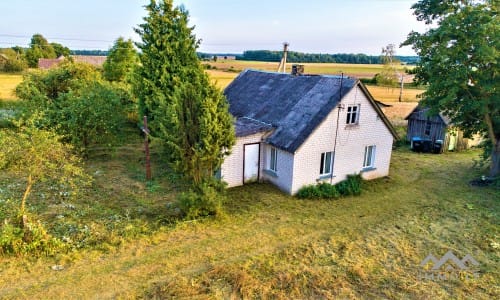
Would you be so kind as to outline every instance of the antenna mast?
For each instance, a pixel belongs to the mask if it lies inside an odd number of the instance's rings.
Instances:
[[[280,63],[278,68],[278,72],[286,73],[286,67],[287,55],[289,43],[288,42],[284,42],[283,45],[283,56]]]

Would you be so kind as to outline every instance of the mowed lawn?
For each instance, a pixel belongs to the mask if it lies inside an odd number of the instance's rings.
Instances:
[[[480,152],[474,151],[438,155],[413,153],[404,148],[393,153],[390,177],[365,183],[363,195],[335,200],[300,200],[282,193],[274,187],[266,184],[255,184],[229,190],[225,217],[184,222],[160,227],[156,232],[125,240],[117,246],[101,246],[94,250],[79,250],[51,258],[0,257],[0,299],[54,299],[130,299],[134,298],[177,299],[269,299],[336,299],[340,298],[437,299],[463,298],[474,299],[498,299],[500,279],[498,266],[499,254],[499,206],[500,193],[498,189],[472,187],[467,183],[481,173],[472,165]],[[113,214],[102,218],[120,220],[126,224],[126,217],[134,219],[134,210],[152,205],[146,202],[156,198],[155,215],[167,214],[165,203],[173,196],[167,189],[147,192],[128,165],[132,151],[128,150],[105,162],[91,161],[88,166],[93,171],[97,168],[105,175],[96,177],[94,198],[81,202],[73,202],[74,208],[59,209],[58,215],[84,214],[87,205],[97,205],[101,214],[114,210]],[[460,259],[469,254],[479,262],[480,278],[446,281],[434,281],[422,278],[420,263],[428,254],[442,257],[450,249]],[[91,231],[104,232],[94,225],[89,225]],[[134,200],[140,193],[144,200],[140,204]],[[52,266],[61,266],[63,270],[53,270]],[[164,177],[161,186],[170,184]],[[146,208],[142,216],[150,214]],[[146,222],[158,222],[153,218]]]
[[[22,75],[14,74],[10,74],[0,73],[0,100],[12,100],[16,99],[16,97],[14,93],[15,88],[22,80]]]

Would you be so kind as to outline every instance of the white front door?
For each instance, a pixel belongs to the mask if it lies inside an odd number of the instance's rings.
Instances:
[[[259,173],[260,148],[260,144],[248,144],[244,146],[244,183],[248,183],[258,181]]]

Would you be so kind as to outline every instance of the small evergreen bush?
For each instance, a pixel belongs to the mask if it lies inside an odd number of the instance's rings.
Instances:
[[[180,209],[187,219],[193,219],[213,215],[222,215],[222,203],[224,198],[223,193],[224,187],[221,182],[214,180],[208,180],[210,181],[203,182],[197,186],[193,186],[189,191],[181,193],[178,197],[177,204]]]

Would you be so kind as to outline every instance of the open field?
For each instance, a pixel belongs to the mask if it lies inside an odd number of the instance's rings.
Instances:
[[[22,75],[14,74],[10,74],[0,73],[0,99],[8,100],[12,100],[16,99],[14,92],[15,87],[22,81]]]
[[[339,75],[343,72],[346,76],[352,76],[360,78],[371,78],[376,74],[381,72],[383,68],[383,65],[377,64],[349,64],[327,63],[299,63],[305,65],[305,73],[316,74],[328,74]],[[230,70],[241,71],[248,68],[270,71],[277,71],[279,64],[278,62],[241,61],[239,60],[219,60],[216,62],[211,61],[202,63],[207,64],[220,70]],[[403,65],[398,68],[399,71],[403,72],[405,68],[414,68],[411,66],[403,66]],[[406,82],[411,82],[412,76],[407,75],[405,78]],[[291,70],[292,63],[287,63],[287,71]]]
[[[135,156],[140,156],[140,147],[129,146],[110,159],[89,161],[89,172],[101,171],[91,193],[73,204],[72,209],[56,203],[44,207],[52,213],[42,214],[44,223],[79,222],[88,225],[89,231],[102,239],[94,248],[78,250],[51,258],[0,257],[0,299],[27,298],[31,299],[78,298],[120,299],[141,298],[171,299],[272,298],[282,299],[327,298],[447,299],[452,298],[498,299],[500,279],[498,265],[499,207],[500,191],[492,188],[473,188],[466,183],[481,172],[472,166],[472,160],[478,156],[477,151],[437,155],[412,153],[405,149],[394,151],[390,177],[366,183],[363,195],[332,201],[312,201],[300,200],[283,194],[273,187],[265,184],[255,184],[229,190],[226,217],[156,226],[167,212],[165,204],[172,199],[173,194],[168,176],[158,176],[157,189],[147,189],[138,174]],[[480,264],[480,277],[475,279],[444,281],[436,281],[420,278],[420,262],[431,252],[438,258],[450,249],[460,258],[470,253]],[[129,238],[120,237],[120,232],[136,231],[139,226],[158,228]],[[105,233],[120,238],[120,243],[106,244]],[[54,265],[61,265],[64,270],[51,270]],[[106,231],[107,222],[115,225]],[[91,209],[97,215],[87,215]]]
[[[273,62],[239,61],[240,60],[220,60],[216,62],[202,62],[209,65],[213,68],[206,71],[222,90],[243,70],[247,68],[268,71],[276,71],[279,63]],[[315,74],[322,74],[339,75],[342,71],[346,75],[361,78],[373,78],[374,75],[381,72],[383,65],[357,64],[312,63],[304,63],[306,73]],[[399,88],[390,88],[371,85],[367,85],[367,87],[376,100],[384,102],[398,102],[400,92]],[[417,95],[422,93],[425,90],[404,88],[402,96],[402,102],[419,102]],[[412,81],[413,76],[406,75],[404,81],[408,83]],[[411,69],[411,66],[400,66],[400,72],[406,67]],[[288,64],[289,69],[292,64]]]

